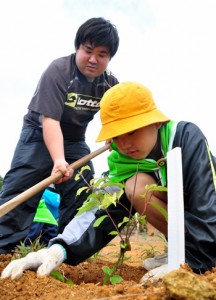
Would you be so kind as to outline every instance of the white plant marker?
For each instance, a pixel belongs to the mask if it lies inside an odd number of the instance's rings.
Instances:
[[[184,222],[184,211],[183,190],[182,167],[182,161],[181,148],[177,147],[167,152],[167,168],[168,190],[168,270],[171,271],[175,269],[179,269],[180,265],[185,263],[185,245]]]

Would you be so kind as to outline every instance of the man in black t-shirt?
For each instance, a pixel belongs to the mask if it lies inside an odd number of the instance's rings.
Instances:
[[[119,37],[116,27],[108,21],[102,18],[91,18],[80,26],[75,36],[75,53],[71,55],[54,60],[43,73],[28,107],[28,112],[24,117],[23,128],[15,150],[10,169],[5,176],[0,197],[0,206],[57,171],[61,171],[64,175],[56,184],[56,189],[61,197],[61,203],[59,209],[59,225],[58,232],[60,233],[73,217],[86,198],[86,194],[76,197],[76,191],[86,183],[82,180],[74,181],[77,172],[67,170],[68,165],[88,154],[90,150],[85,141],[85,135],[87,126],[99,109],[100,101],[105,91],[119,82],[116,78],[107,68],[109,61],[116,54],[119,44]],[[43,193],[42,191],[0,219],[0,253],[8,253],[28,235],[37,207]],[[90,171],[85,171],[84,176],[87,181],[92,179],[94,172],[93,164],[89,161]]]

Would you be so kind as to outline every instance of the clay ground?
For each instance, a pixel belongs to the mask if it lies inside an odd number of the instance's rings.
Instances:
[[[163,241],[151,227],[146,234],[134,234],[130,240],[131,244],[131,251],[126,252],[126,259],[123,264],[121,275],[123,279],[120,283],[116,284],[102,285],[104,274],[101,268],[106,266],[111,268],[117,259],[119,251],[119,238],[117,237],[94,257],[90,260],[86,261],[75,267],[64,264],[61,265],[58,270],[65,278],[73,281],[74,285],[69,285],[50,276],[41,278],[37,278],[34,271],[25,271],[24,276],[17,280],[0,279],[0,298],[6,300],[25,300],[29,299],[52,300],[56,299],[61,300],[72,299],[81,300],[85,299],[106,300],[110,299],[114,300],[167,299],[216,299],[216,272],[208,272],[207,276],[199,275],[195,275],[190,271],[180,268],[179,272],[173,277],[169,278],[165,281],[160,281],[155,284],[149,283],[144,285],[139,282],[146,271],[142,266],[142,262],[148,252],[158,254],[163,252],[165,245]],[[0,255],[0,273],[10,260],[9,256]],[[189,286],[188,294],[184,294],[187,286]],[[181,295],[178,294],[183,286],[183,291]],[[178,278],[180,279],[178,287],[176,284]],[[177,287],[173,293],[172,289],[173,287]],[[193,276],[188,279],[188,275]]]

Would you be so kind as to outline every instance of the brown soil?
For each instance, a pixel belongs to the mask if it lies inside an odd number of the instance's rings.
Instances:
[[[74,282],[72,286],[58,280],[50,276],[37,278],[35,272],[31,271],[25,271],[23,276],[19,280],[0,279],[0,291],[1,299],[8,300],[25,300],[29,299],[52,300],[56,299],[61,300],[72,299],[81,300],[85,299],[104,300],[110,299],[115,300],[168,299],[216,299],[216,269],[203,275],[196,275],[189,270],[184,266],[169,276],[167,274],[165,279],[153,284],[149,282],[145,284],[140,284],[140,280],[146,271],[142,266],[142,262],[146,254],[146,250],[151,249],[158,252],[154,254],[162,253],[164,249],[164,243],[155,233],[155,231],[150,229],[147,234],[135,234],[131,239],[131,251],[126,252],[126,259],[123,264],[121,271],[122,281],[117,284],[110,284],[102,285],[104,274],[101,268],[105,266],[112,268],[117,259],[119,251],[119,239],[117,237],[93,258],[75,267],[63,264],[57,270],[64,275],[65,278]],[[0,255],[0,273],[8,263],[11,257],[10,256]]]

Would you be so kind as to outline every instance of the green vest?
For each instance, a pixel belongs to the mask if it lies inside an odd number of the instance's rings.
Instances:
[[[41,199],[37,208],[37,209],[33,222],[46,223],[54,225],[56,225],[58,224],[56,220],[50,211],[47,207],[44,200],[42,199]]]

